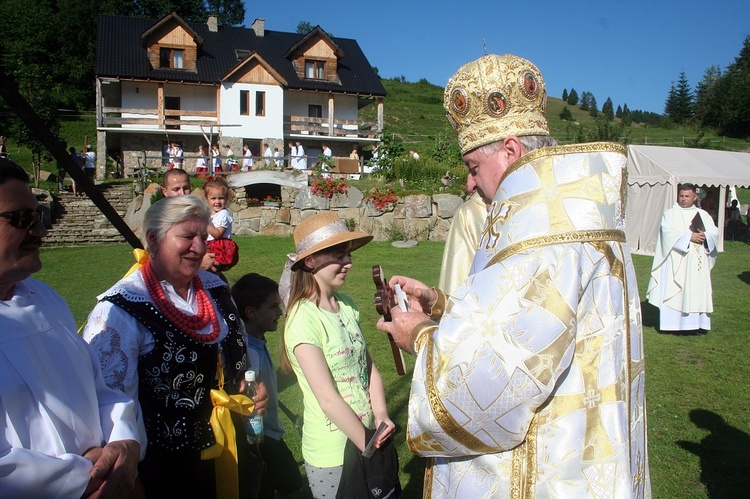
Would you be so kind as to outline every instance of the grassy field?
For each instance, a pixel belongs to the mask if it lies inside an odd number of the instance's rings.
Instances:
[[[400,136],[404,141],[406,149],[415,149],[423,155],[431,150],[436,138],[441,135],[455,141],[454,135],[447,123],[443,106],[443,88],[425,81],[414,83],[401,81],[395,78],[381,80],[388,93],[384,103],[385,122],[390,132]],[[570,106],[557,96],[549,96],[547,106],[547,117],[551,134],[564,144],[572,143],[573,139],[572,125],[579,124],[589,129],[594,129],[595,119],[577,106]],[[656,128],[636,123],[623,129],[630,143],[675,146],[682,146],[685,140],[695,139],[701,130],[691,127]],[[717,136],[712,130],[704,130],[704,138],[709,139],[712,148],[740,151],[750,151],[750,141],[731,139]],[[376,120],[376,106],[369,106],[361,110],[364,119]],[[563,107],[568,107],[573,117],[573,121],[565,121],[558,118]],[[596,96],[600,101],[600,106],[606,100],[606,96]],[[624,103],[614,103],[615,108]]]
[[[750,342],[745,341],[750,319],[750,245],[728,241],[713,271],[714,299],[713,331],[697,337],[657,333],[658,311],[646,303],[643,309],[646,360],[650,466],[654,498],[742,497],[750,490],[750,458],[747,451],[750,447],[750,390],[747,381],[750,370]],[[396,441],[400,456],[401,478],[407,499],[421,497],[424,461],[409,453],[404,439],[410,377],[396,375],[386,337],[375,328],[377,315],[372,304],[374,289],[370,273],[371,265],[382,264],[387,276],[397,273],[413,276],[431,284],[436,283],[443,247],[442,243],[426,242],[413,249],[395,249],[387,242],[374,242],[357,251],[354,256],[355,265],[344,291],[354,298],[361,310],[361,324],[373,357],[384,377],[390,414],[399,427]],[[78,323],[82,324],[95,302],[95,297],[116,281],[131,266],[132,257],[126,244],[94,247],[43,249],[44,268],[36,276],[58,290],[69,303]],[[286,253],[293,250],[292,238],[240,238],[241,262],[227,274],[232,283],[247,272],[258,272],[278,280]],[[301,395],[293,376],[281,375],[280,379],[283,420],[287,428],[286,442],[301,461],[299,430],[294,427],[302,411]],[[634,259],[643,300],[652,258],[636,255]],[[278,333],[269,333],[269,346],[274,356],[278,349]],[[413,360],[407,357],[407,372],[413,368]]]

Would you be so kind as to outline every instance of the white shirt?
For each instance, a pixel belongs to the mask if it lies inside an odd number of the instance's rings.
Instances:
[[[141,441],[141,458],[145,455],[145,440],[139,439],[133,401],[123,393],[108,388],[101,373],[98,360],[86,343],[77,335],[74,319],[64,300],[48,286],[34,279],[29,278],[16,284],[12,299],[0,302],[0,406],[3,427],[0,438],[0,497],[80,497],[88,484],[92,462],[81,455],[89,449],[109,442],[129,439]]]
[[[221,238],[226,239],[232,239],[232,228],[233,218],[227,209],[223,209],[218,212],[212,214],[210,219],[211,223],[215,227],[221,227],[225,228],[225,232],[222,234]],[[208,241],[215,239],[211,234],[208,234]]]
[[[87,151],[84,155],[85,164],[85,168],[88,169],[94,169],[96,166],[95,162],[96,160],[96,154],[92,151]]]
[[[147,290],[141,272],[137,271],[122,279],[106,292],[96,298],[100,300],[89,315],[83,337],[97,351],[102,363],[102,373],[108,385],[124,392],[135,400],[138,400],[138,358],[153,350],[156,341],[151,332],[139,321],[127,312],[109,301],[103,300],[105,296],[122,294],[127,300],[153,302]],[[161,281],[165,294],[178,310],[194,316],[198,309],[197,299],[191,284],[186,300],[179,296],[169,282]],[[225,284],[220,278],[208,272],[200,270],[199,275],[206,290]],[[219,343],[228,335],[228,327],[226,321],[217,310],[221,330],[219,335],[212,343]],[[145,440],[146,433],[140,405],[136,404],[135,408],[139,430]],[[209,324],[196,332],[201,335],[211,333],[213,327]]]
[[[252,151],[249,149],[244,152],[243,156],[244,156],[242,168],[243,171],[247,171],[253,166]]]

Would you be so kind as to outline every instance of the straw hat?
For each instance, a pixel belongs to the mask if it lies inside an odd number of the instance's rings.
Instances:
[[[322,212],[301,222],[294,230],[294,238],[296,250],[296,258],[292,268],[296,268],[306,257],[325,249],[347,242],[352,242],[352,251],[358,249],[372,240],[374,236],[359,232],[353,232],[349,230],[339,216],[331,212]]]
[[[464,154],[483,145],[498,141],[510,136],[549,135],[549,128],[545,117],[547,95],[544,81],[538,68],[528,60],[510,54],[500,55],[489,54],[462,66],[449,81],[445,89],[444,104],[448,120],[457,134],[461,153]]]

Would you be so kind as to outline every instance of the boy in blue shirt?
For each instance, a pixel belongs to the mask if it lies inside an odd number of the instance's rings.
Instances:
[[[248,368],[255,371],[256,379],[264,382],[268,393],[268,402],[267,411],[264,417],[264,438],[260,448],[261,454],[266,466],[261,482],[259,499],[278,497],[292,499],[300,496],[303,484],[298,465],[291,452],[283,440],[284,428],[279,416],[278,387],[276,370],[268,350],[265,333],[277,330],[278,320],[283,313],[281,307],[281,299],[278,292],[278,285],[274,280],[255,273],[249,273],[238,280],[231,290],[232,295],[248,334]],[[274,496],[276,490],[280,495]]]

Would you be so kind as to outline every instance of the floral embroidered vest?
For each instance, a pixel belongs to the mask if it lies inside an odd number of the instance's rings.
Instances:
[[[104,298],[126,311],[144,325],[154,335],[155,343],[153,350],[139,357],[139,399],[148,438],[148,446],[174,451],[201,450],[215,444],[215,438],[209,421],[212,409],[210,390],[217,387],[217,362],[220,344],[206,344],[190,339],[166,319],[151,302],[132,302],[118,294]],[[230,394],[235,393],[240,381],[243,377],[246,364],[246,346],[239,318],[227,287],[222,286],[207,290],[212,297],[218,313],[227,323],[229,331],[225,339],[220,343],[223,354],[225,389]]]

